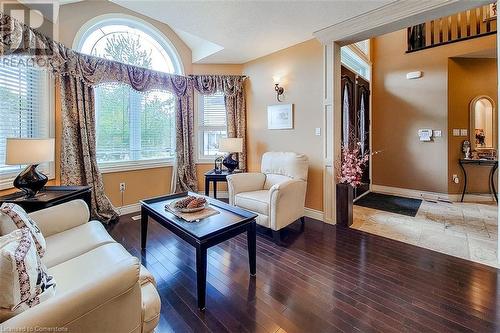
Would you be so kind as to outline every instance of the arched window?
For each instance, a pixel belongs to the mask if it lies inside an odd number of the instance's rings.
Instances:
[[[163,163],[173,157],[175,152],[175,96],[167,91],[157,90],[141,93],[124,84],[113,83],[99,85],[95,90],[96,122],[96,137],[97,159],[102,169],[107,170],[140,168],[145,164]],[[89,23],[83,27],[74,45],[80,52],[141,67],[169,73],[182,74],[182,66],[175,50],[162,34],[152,27],[133,18],[112,18],[108,17]]]

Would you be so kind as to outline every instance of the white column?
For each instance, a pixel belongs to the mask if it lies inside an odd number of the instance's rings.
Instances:
[[[338,169],[340,165],[341,129],[341,93],[340,89],[341,77],[341,70],[340,47],[337,43],[332,42],[324,46],[324,93],[323,97],[324,131],[324,162],[323,177],[324,183],[323,200],[324,222],[333,224],[336,223],[336,188]]]

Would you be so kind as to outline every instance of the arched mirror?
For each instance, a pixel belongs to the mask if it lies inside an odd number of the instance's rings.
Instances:
[[[497,118],[495,105],[493,100],[487,96],[478,96],[471,101],[470,108],[470,141],[472,145],[472,150],[494,150],[496,146],[497,134],[496,120]]]

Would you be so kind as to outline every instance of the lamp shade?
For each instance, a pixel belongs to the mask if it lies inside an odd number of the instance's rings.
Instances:
[[[220,152],[233,153],[239,153],[243,151],[243,139],[241,138],[224,138],[219,140],[219,150]]]
[[[37,164],[54,161],[55,146],[53,138],[45,139],[21,138],[7,138],[6,143],[6,157],[5,164],[10,165]]]

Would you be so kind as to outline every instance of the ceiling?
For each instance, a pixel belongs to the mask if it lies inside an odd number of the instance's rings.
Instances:
[[[232,63],[241,64],[313,38],[313,32],[383,6],[396,0],[362,0],[340,1],[336,0],[324,1],[248,1],[241,0],[211,1],[172,1],[150,0],[110,0],[113,2],[129,9],[169,25],[192,50],[194,63]]]

